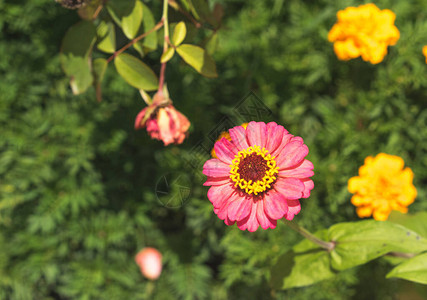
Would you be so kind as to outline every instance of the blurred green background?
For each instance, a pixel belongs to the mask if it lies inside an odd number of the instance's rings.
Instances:
[[[420,49],[427,43],[427,0],[383,0],[374,3],[381,9],[388,8],[396,13],[396,25],[402,34],[397,45],[392,47],[382,63],[371,65],[359,59],[346,62],[338,61],[326,35],[335,22],[337,10],[366,2],[325,0],[319,1],[282,0],[254,1],[237,0],[219,1],[225,9],[224,25],[219,32],[219,46],[214,56],[220,77],[206,80],[176,57],[167,66],[167,83],[174,105],[188,117],[192,124],[189,138],[180,146],[164,147],[162,143],[150,139],[144,130],[133,130],[134,119],[144,104],[139,94],[119,77],[111,63],[103,83],[103,102],[96,103],[94,89],[83,95],[73,96],[59,62],[59,50],[62,38],[68,28],[79,20],[75,12],[63,8],[52,0],[0,0],[0,299],[427,299],[427,287],[400,280],[386,280],[385,275],[392,267],[382,259],[340,273],[334,278],[311,286],[284,291],[272,290],[269,285],[270,269],[278,258],[302,238],[279,222],[277,229],[251,233],[227,226],[216,216],[206,195],[201,168],[212,144],[211,140],[223,126],[251,120],[236,105],[246,99],[258,99],[270,110],[255,118],[280,123],[293,134],[303,137],[310,150],[308,158],[315,166],[315,187],[310,198],[302,200],[302,211],[294,220],[313,231],[341,222],[358,220],[347,189],[347,180],[356,174],[366,156],[382,152],[401,156],[414,172],[418,198],[409,208],[410,213],[427,210],[427,139],[427,65]],[[157,247],[164,256],[164,271],[149,296],[147,279],[143,279],[133,257],[144,246]],[[160,1],[147,2],[159,20],[161,7]],[[158,53],[147,58],[147,63],[159,70]]]

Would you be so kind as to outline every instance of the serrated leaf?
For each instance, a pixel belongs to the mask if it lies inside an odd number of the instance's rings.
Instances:
[[[362,264],[393,251],[407,253],[419,253],[427,250],[427,240],[423,238],[418,234],[400,225],[386,221],[367,220],[363,221],[336,224],[329,228],[328,233],[328,239],[336,243],[335,248],[331,251],[332,267],[337,270],[342,270]]]
[[[191,66],[198,72],[203,75],[207,77],[217,77],[216,66],[213,60],[205,50],[195,45],[183,44],[176,48],[177,53],[182,57],[185,62]]]
[[[92,85],[93,79],[90,68],[89,61],[89,54],[90,54],[96,39],[96,30],[92,22],[86,21],[82,21],[70,27],[63,39],[61,49],[60,58],[62,67],[67,76],[70,78],[70,85],[74,94],[80,94],[84,92]]]
[[[319,281],[333,277],[336,273],[330,268],[330,258],[326,250],[307,240],[303,240],[303,241],[294,246],[292,250],[282,255],[275,264],[271,270],[271,274],[270,285],[275,289],[285,289],[310,285]],[[327,230],[322,230],[315,233],[316,236],[325,239],[327,235]]]
[[[107,60],[103,58],[97,58],[99,59],[95,59],[93,63],[94,83],[96,91],[96,96],[99,103],[102,99],[101,83],[104,77],[108,64]]]
[[[142,21],[143,17],[143,7],[141,1],[137,0],[130,14],[126,16],[123,16],[121,20],[122,28],[123,31],[127,38],[132,39],[136,36],[141,26]]]
[[[116,49],[116,40],[114,24],[111,22],[107,22],[101,21],[97,28],[97,34],[99,42],[98,41],[97,48],[100,50],[107,53],[114,53]]]
[[[122,18],[131,14],[136,4],[136,0],[129,0],[125,1],[121,0],[110,0],[108,1],[107,2],[106,7],[110,15],[116,23],[117,25],[121,27],[122,25]]]
[[[427,253],[423,253],[416,256],[400,264],[387,274],[385,278],[390,278],[395,277],[400,278],[419,283],[427,284]]]
[[[183,22],[179,22],[175,27],[171,41],[173,45],[178,46],[184,41],[185,37],[187,32],[185,23]]]
[[[122,77],[127,82],[132,86],[138,89],[142,89],[146,91],[152,91],[158,89],[158,80],[156,76],[152,70],[145,64],[137,58],[127,53],[123,53],[118,56],[114,60],[116,68],[118,72]]]
[[[162,54],[161,59],[161,63],[165,63],[170,60],[173,56],[175,52],[174,48],[169,48]]]

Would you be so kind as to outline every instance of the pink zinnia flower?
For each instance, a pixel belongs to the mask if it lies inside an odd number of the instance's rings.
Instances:
[[[223,138],[215,143],[214,147],[217,158],[211,159],[204,164],[203,173],[207,176],[207,180],[203,185],[211,187],[208,192],[208,197],[214,207],[214,212],[228,225],[232,225],[237,222],[238,229],[254,232],[260,225],[263,229],[276,228],[277,220],[284,217],[288,220],[292,220],[301,210],[299,198],[308,198],[314,185],[310,177],[314,175],[312,163],[304,158],[310,152],[301,137],[293,137],[284,127],[272,122],[266,124],[262,122],[250,122],[246,129],[241,126],[237,126],[229,130],[231,141]]]
[[[140,268],[142,274],[147,278],[151,280],[156,280],[160,276],[162,269],[162,255],[156,248],[146,247],[141,250],[135,257],[135,261]]]
[[[163,94],[157,93],[154,97],[153,103],[149,106],[140,111],[135,120],[135,129],[146,127],[147,131],[151,138],[163,141],[165,146],[173,143],[176,144],[181,144],[187,136],[187,132],[190,126],[190,123],[186,117],[181,113],[171,104],[170,99],[164,99]]]

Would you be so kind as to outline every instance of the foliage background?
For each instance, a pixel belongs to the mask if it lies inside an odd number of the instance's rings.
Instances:
[[[167,83],[174,103],[192,122],[191,134],[183,145],[164,148],[161,142],[151,140],[144,131],[133,131],[134,118],[144,105],[137,91],[127,85],[110,64],[103,85],[104,100],[97,104],[94,90],[80,96],[73,96],[59,64],[59,45],[68,27],[78,21],[77,13],[62,8],[52,0],[0,0],[0,249],[0,299],[356,299],[421,299],[427,296],[426,287],[401,280],[388,280],[384,278],[391,266],[383,259],[338,274],[335,278],[309,287],[274,292],[269,286],[269,270],[279,256],[301,239],[281,222],[275,230],[259,230],[253,234],[226,226],[214,214],[206,196],[207,188],[202,187],[201,166],[186,173],[192,182],[190,198],[179,208],[171,209],[162,205],[155,193],[156,184],[166,173],[179,174],[188,169],[188,157],[194,154],[194,146],[203,141],[225,116],[233,119],[233,107],[252,90],[274,112],[265,121],[273,120],[283,125],[292,133],[303,137],[310,150],[309,158],[315,165],[315,188],[310,198],[302,201],[302,211],[294,220],[314,231],[339,222],[357,220],[346,186],[347,180],[356,174],[365,157],[382,152],[402,156],[414,173],[418,196],[409,212],[426,211],[427,151],[427,66],[420,50],[427,41],[427,0],[400,1],[384,0],[375,2],[381,9],[388,8],[395,12],[401,37],[381,64],[373,66],[358,59],[347,62],[338,61],[326,36],[336,19],[335,12],[350,5],[360,5],[361,1],[323,1],[275,0],[261,1],[221,0],[226,12],[224,25],[219,32],[219,45],[214,57],[217,63],[219,79],[205,79],[175,58],[167,66]],[[144,246],[156,246],[164,255],[164,270],[158,282],[150,284],[141,275],[133,257]],[[147,2],[160,19],[160,2]],[[158,70],[158,56],[151,56],[149,63]]]

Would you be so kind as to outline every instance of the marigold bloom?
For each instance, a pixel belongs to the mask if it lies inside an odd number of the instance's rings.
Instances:
[[[220,140],[221,138],[225,138],[230,141],[231,141],[231,139],[230,135],[228,131],[223,131],[219,136],[216,141],[216,142]],[[212,148],[211,152],[211,156],[214,158],[217,158],[215,151],[215,148]],[[246,129],[248,123],[244,123],[239,126],[241,126]]]
[[[348,60],[361,56],[364,61],[368,61],[373,64],[380,63],[387,53],[387,46],[396,44],[400,36],[399,29],[394,25],[395,15],[392,11],[387,9],[381,10],[375,5],[371,3],[354,7],[347,7],[346,9],[338,11],[337,16],[337,21],[330,30],[328,36],[328,40],[334,43],[334,50],[339,60]]]
[[[190,123],[184,115],[174,108],[174,106],[169,102],[157,99],[156,96],[159,94],[155,94],[153,104],[140,111],[135,120],[135,129],[146,127],[147,131],[151,138],[155,139],[162,140],[166,146],[172,143],[181,144],[187,135],[187,131],[190,127]],[[149,113],[149,116],[145,115]]]
[[[426,58],[426,64],[427,62],[427,45],[425,45],[422,50],[423,54]]]
[[[391,210],[396,210],[405,213],[408,211],[407,207],[413,202],[417,194],[416,189],[413,184],[413,173],[411,169],[407,167],[403,170],[404,164],[403,159],[397,156],[381,153],[374,157],[368,156],[365,160],[364,165],[359,168],[359,176],[352,177],[348,182],[348,188],[349,192],[354,194],[351,199],[352,204],[357,207],[356,212],[360,218],[373,216],[374,220],[386,220],[391,212]]]
[[[135,257],[135,261],[140,268],[142,274],[147,278],[151,280],[156,280],[160,276],[162,269],[162,255],[156,248],[146,247],[141,250]]]
[[[308,148],[303,142],[302,138],[291,135],[284,127],[272,122],[266,124],[262,122],[250,122],[247,127],[237,126],[229,130],[231,141],[223,138],[216,142],[214,147],[217,158],[210,159],[204,164],[203,173],[208,177],[204,185],[211,186],[208,192],[208,197],[214,207],[214,211],[226,225],[232,225],[237,222],[238,229],[254,232],[260,226],[264,229],[276,227],[277,220],[284,217],[291,221],[301,210],[299,199],[309,197],[314,184],[310,177],[314,175],[312,163],[304,158],[309,152]]]

